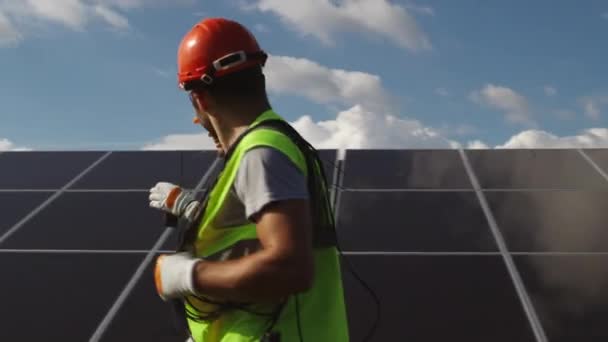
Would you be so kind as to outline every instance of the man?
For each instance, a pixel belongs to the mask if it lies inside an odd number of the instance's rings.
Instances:
[[[337,342],[348,341],[348,330],[338,254],[335,245],[334,226],[325,180],[316,151],[273,111],[267,98],[262,70],[267,57],[252,34],[239,23],[221,18],[213,18],[200,21],[183,39],[178,50],[178,75],[180,86],[188,92],[196,113],[195,121],[206,129],[224,158],[224,168],[207,196],[199,201],[176,185],[160,181],[150,192],[150,204],[192,223],[179,254],[159,256],[155,269],[155,281],[158,293],[165,300],[178,300],[183,302],[191,339],[197,342],[232,342],[270,340],[291,341]]]

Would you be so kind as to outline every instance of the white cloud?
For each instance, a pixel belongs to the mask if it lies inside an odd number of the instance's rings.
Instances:
[[[279,94],[289,94],[303,96],[317,103],[324,104],[341,104],[349,106],[360,104],[375,111],[388,111],[391,106],[390,94],[383,86],[379,76],[362,72],[328,68],[308,59],[280,56],[270,56],[264,71],[267,77],[267,83],[269,91]]]
[[[12,45],[16,43],[22,39],[22,35],[17,31],[9,17],[5,15],[1,10],[0,12],[0,46]]]
[[[172,6],[190,6],[196,4],[196,0],[93,0],[97,3],[106,5],[111,6],[115,6],[125,10],[143,7],[149,7]]]
[[[425,126],[420,122],[414,119],[402,118],[387,114],[373,112],[360,105],[355,105],[349,109],[339,112],[334,120],[315,121],[308,115],[302,116],[291,124],[300,134],[318,149],[359,149],[364,148],[379,149],[402,148],[406,149],[421,148],[452,148],[458,144],[441,136],[437,130]],[[177,134],[166,136],[157,142],[146,144],[143,148],[147,150],[180,149],[215,149],[213,142],[206,134]]]
[[[583,109],[586,116],[591,119],[595,120],[599,120],[601,115],[601,110],[603,106],[608,105],[608,95],[594,95],[590,96],[586,96],[579,99],[579,102]]]
[[[434,91],[439,95],[445,97],[449,96],[450,94],[448,90],[444,88],[438,88]]]
[[[531,118],[527,99],[513,90],[507,87],[491,84],[487,84],[483,89],[472,92],[469,97],[473,102],[503,111],[508,121],[515,124],[535,125]]]
[[[318,148],[349,148],[353,149],[366,148],[372,148],[376,149],[387,148],[450,148],[453,142],[444,138],[435,130],[425,126],[419,121],[371,111],[360,105],[357,105],[349,109],[338,113],[335,120],[314,122],[310,116],[303,116],[293,122],[293,126],[312,144]]]
[[[605,13],[602,13],[601,17],[604,19],[608,20],[608,12],[603,12]]]
[[[513,136],[503,144],[492,147],[488,144],[478,139],[470,141],[464,145],[442,135],[439,130],[426,126],[418,120],[396,117],[391,115],[375,113],[368,110],[361,106],[357,105],[349,109],[338,113],[335,119],[323,121],[315,121],[308,115],[303,116],[291,123],[301,135],[318,149],[448,149],[463,147],[469,149],[529,149],[552,148],[608,148],[608,128],[592,128],[582,131],[577,135],[561,137],[541,130],[529,130],[523,131]],[[147,144],[142,149],[149,150],[216,150],[212,141],[204,132],[199,134],[173,134]],[[0,150],[3,143],[0,139]]]
[[[604,128],[590,128],[581,132],[577,135],[560,137],[550,133],[540,130],[530,130],[524,131],[512,137],[503,145],[496,146],[496,148],[603,148],[608,147],[608,129]]]
[[[1,139],[0,140],[0,151],[28,151],[32,149],[24,147],[19,147],[9,140],[5,138]]]
[[[127,19],[123,16],[110,8],[103,5],[96,5],[94,8],[95,13],[113,27],[121,29],[125,29],[129,27],[129,23]]]
[[[291,123],[306,139],[319,149],[381,149],[450,148],[489,149],[489,145],[478,139],[462,144],[449,138],[454,135],[469,136],[478,131],[472,125],[445,125],[439,129],[427,126],[419,120],[396,116],[387,101],[390,96],[383,86],[379,76],[360,72],[332,69],[306,59],[281,56],[270,56],[265,72],[268,87],[271,92],[304,96],[314,102],[331,105],[337,103],[348,106],[346,110],[339,111],[334,119],[315,122],[311,116],[305,115]],[[559,137],[543,131],[535,130],[524,131],[512,137],[505,144],[494,148],[591,147],[608,146],[608,129],[600,128],[592,128],[570,137]],[[527,117],[529,113],[527,99],[508,88],[489,84],[482,89],[471,94],[471,99],[477,103],[499,109],[505,112],[508,118],[520,118],[514,122],[528,122]],[[197,134],[174,134],[168,135],[154,142],[147,143],[143,148],[147,150],[178,149],[200,149],[215,150],[215,145],[205,132]]]
[[[467,144],[467,148],[470,149],[489,149],[490,147],[486,144],[480,140],[473,140],[475,141],[471,141]]]
[[[555,96],[557,93],[557,91],[555,87],[548,85],[544,87],[544,91],[547,96]]]
[[[27,7],[26,11],[32,16],[58,23],[73,29],[81,29],[88,20],[87,12],[88,8],[81,0],[27,0],[23,2]]]
[[[455,146],[456,142],[451,141],[441,135],[440,130],[433,129],[414,119],[402,118],[392,114],[394,108],[390,103],[390,96],[383,86],[379,76],[361,72],[332,69],[306,59],[281,56],[270,56],[265,71],[269,91],[279,94],[289,94],[302,96],[314,102],[331,106],[337,104],[348,106],[346,110],[339,111],[335,119],[316,122],[309,116],[302,116],[292,124],[305,138],[318,148],[447,148]],[[172,134],[145,145],[143,149],[214,149],[214,143],[204,134]]]
[[[174,134],[163,137],[158,141],[145,144],[141,149],[145,150],[215,150],[216,149],[212,139],[208,137],[204,132],[199,134]]]
[[[310,35],[329,45],[334,44],[335,37],[338,33],[347,31],[362,32],[368,32],[389,40],[401,47],[416,51],[430,49],[431,44],[425,33],[421,30],[413,17],[404,6],[392,3],[387,0],[318,0],[296,1],[274,0],[256,0],[252,3],[248,1],[240,6],[247,11],[253,8],[263,12],[271,12],[280,17],[283,23],[304,35]]]
[[[25,38],[31,29],[45,29],[48,24],[60,25],[76,31],[83,31],[88,26],[96,22],[102,22],[114,28],[123,30],[129,28],[129,20],[119,11],[126,11],[146,6],[174,5],[193,4],[195,0],[69,0],[0,0],[0,44],[14,43]]]

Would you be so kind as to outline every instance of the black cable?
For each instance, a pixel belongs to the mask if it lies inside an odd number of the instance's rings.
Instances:
[[[297,293],[295,296],[294,294],[295,300],[296,314],[296,318],[298,334],[300,342],[304,342],[301,328],[300,316],[299,309],[299,303]]]

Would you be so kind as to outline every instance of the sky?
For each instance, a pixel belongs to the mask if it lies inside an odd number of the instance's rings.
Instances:
[[[193,112],[186,94],[176,86],[176,50],[184,34],[205,17],[224,17],[241,22],[252,31],[263,48],[270,56],[264,71],[273,108],[296,127],[316,148],[608,148],[608,43],[608,1],[534,0],[485,1],[461,0],[309,0],[305,1],[253,0],[0,0],[0,150],[84,150],[213,149],[212,143],[200,126],[192,124]]]

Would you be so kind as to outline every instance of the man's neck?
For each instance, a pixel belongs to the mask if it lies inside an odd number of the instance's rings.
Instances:
[[[215,120],[218,128],[218,137],[226,152],[233,145],[242,133],[244,133],[257,117],[266,111],[271,109],[270,105],[264,104],[263,105],[253,106],[241,111],[232,113],[226,113],[221,120]]]

